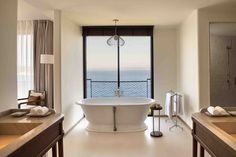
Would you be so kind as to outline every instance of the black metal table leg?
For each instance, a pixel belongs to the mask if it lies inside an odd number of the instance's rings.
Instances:
[[[163,108],[159,105],[155,104],[155,105],[151,107],[152,112],[153,114],[152,113],[153,119],[153,131],[149,134],[153,137],[162,137],[163,135],[161,131],[160,130],[160,110]],[[158,116],[159,120],[158,118],[159,122],[158,127],[158,131],[155,131],[155,119],[154,110],[158,110],[159,112],[159,118]]]

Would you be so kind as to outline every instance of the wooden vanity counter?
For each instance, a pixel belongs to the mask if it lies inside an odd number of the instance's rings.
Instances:
[[[46,154],[48,150],[52,148],[53,157],[57,157],[57,151],[59,156],[59,157],[63,157],[63,138],[64,134],[63,127],[63,122],[64,116],[61,114],[54,113],[46,117],[31,117],[27,116],[19,117],[12,117],[10,114],[18,110],[16,109],[12,109],[0,113],[0,157],[40,157]]]
[[[193,157],[198,157],[198,142],[200,145],[200,157],[204,157],[204,150],[205,150],[213,157],[236,157],[236,117],[231,116],[223,117],[210,117],[208,116],[204,113],[196,113],[192,115],[193,125],[192,133],[193,139]]]

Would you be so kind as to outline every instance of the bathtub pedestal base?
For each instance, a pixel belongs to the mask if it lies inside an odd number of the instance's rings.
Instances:
[[[117,131],[113,131],[113,125],[94,125],[90,123],[89,123],[86,129],[89,131],[94,132],[136,132],[145,131],[147,129],[147,125],[145,124],[144,124],[137,126],[138,125],[134,126],[122,126],[117,125]]]

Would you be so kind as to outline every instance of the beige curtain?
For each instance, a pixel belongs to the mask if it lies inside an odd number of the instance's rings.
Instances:
[[[53,65],[47,64],[49,65],[41,64],[40,63],[40,55],[43,54],[53,54],[53,22],[48,20],[35,20],[34,23],[34,84],[35,90],[46,91],[47,98],[46,99],[46,105],[51,108],[53,108]],[[45,83],[48,82],[47,84]]]
[[[18,21],[17,26],[17,94],[18,98],[26,98],[28,95],[29,90],[35,89],[34,88],[34,64],[33,60],[34,56],[33,49],[33,21]]]

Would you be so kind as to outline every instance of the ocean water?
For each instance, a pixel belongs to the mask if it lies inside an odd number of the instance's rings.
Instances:
[[[150,71],[148,70],[125,70],[120,72],[120,76],[122,81],[144,81],[150,78]],[[88,71],[87,74],[87,78],[90,79],[97,81],[116,81],[117,79],[117,71],[113,70],[115,71],[109,70],[111,71],[100,71],[96,70],[98,71]]]
[[[149,70],[127,70],[125,71],[121,71],[120,76],[120,81],[121,79],[120,86],[122,96],[135,97],[150,97],[151,93],[151,89],[150,72]],[[88,71],[87,74],[87,97],[110,97],[115,96],[115,92],[117,88],[117,71],[100,71],[96,70],[98,71]]]

